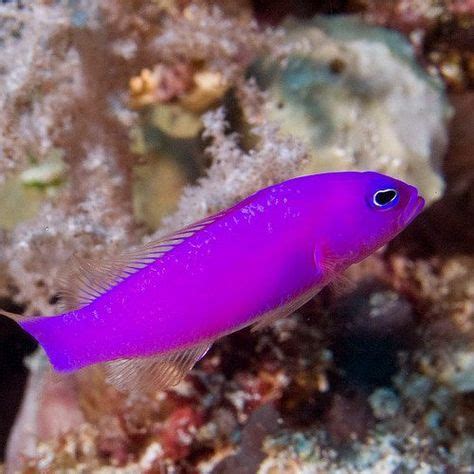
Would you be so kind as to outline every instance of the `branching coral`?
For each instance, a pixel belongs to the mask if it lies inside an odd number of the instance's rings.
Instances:
[[[128,79],[145,65],[187,61],[200,61],[230,77],[242,75],[248,63],[258,51],[269,49],[272,41],[276,44],[274,34],[262,33],[256,24],[238,18],[226,19],[217,7],[191,6],[173,16],[166,15],[160,6],[141,1],[132,7],[126,2],[104,2],[91,9],[79,3],[60,2],[53,6],[33,3],[25,11],[17,12],[12,5],[3,12],[23,33],[15,45],[9,38],[8,52],[24,59],[10,62],[5,57],[4,66],[9,92],[2,97],[4,107],[0,119],[4,123],[2,147],[4,169],[25,168],[28,155],[41,162],[55,146],[62,149],[69,169],[67,186],[56,201],[47,202],[36,218],[19,226],[11,236],[11,246],[6,249],[9,265],[8,272],[19,292],[16,299],[29,304],[29,311],[52,312],[48,301],[54,293],[57,271],[73,252],[95,254],[112,241],[126,244],[137,238],[133,232],[130,173],[135,159],[129,151],[127,130],[136,116],[126,108]],[[181,216],[174,219],[175,226],[226,205],[264,184],[295,174],[296,164],[281,174],[274,172],[287,162],[302,158],[302,150],[292,151],[292,140],[276,141],[271,127],[266,126],[257,131],[263,137],[258,152],[247,154],[240,152],[234,137],[225,137],[222,112],[206,117],[207,136],[215,138],[209,152],[217,158],[206,179],[199,187],[187,192],[181,207]],[[191,202],[200,202],[200,212],[192,212],[188,207]],[[224,184],[231,185],[225,198],[220,195]],[[267,179],[259,176],[268,168]]]
[[[203,120],[205,128],[204,137],[211,139],[211,144],[206,150],[213,158],[213,162],[207,173],[206,177],[201,179],[198,185],[186,189],[180,201],[178,210],[175,214],[165,219],[164,226],[159,232],[173,229],[229,206],[248,195],[265,186],[295,176],[306,158],[307,154],[303,145],[291,137],[279,138],[276,127],[268,124],[254,128],[254,133],[260,138],[256,149],[246,152],[239,146],[236,134],[226,135],[227,122],[225,121],[224,108],[203,115]]]
[[[99,84],[103,84],[100,68],[92,64],[88,47],[84,43],[83,33],[74,29],[67,11],[59,6],[52,9],[60,19],[49,28],[36,20],[36,13],[42,20],[50,11],[49,7],[32,5],[26,14],[35,16],[23,25],[25,48],[31,38],[44,44],[46,52],[37,51],[38,56],[22,66],[27,69],[18,85],[5,98],[5,106],[2,116],[8,138],[2,142],[4,154],[13,146],[16,154],[11,155],[10,166],[24,167],[27,155],[38,161],[48,155],[53,146],[60,147],[65,151],[66,160],[70,168],[68,186],[56,201],[47,202],[36,218],[19,226],[10,237],[12,244],[6,251],[9,261],[8,272],[19,290],[18,298],[31,304],[30,309],[51,312],[47,302],[52,295],[57,269],[74,250],[83,250],[110,238],[123,239],[130,227],[128,167],[132,161],[127,151],[125,125],[120,114],[112,115],[113,99],[117,92]],[[34,37],[37,27],[43,33],[41,38]],[[17,76],[16,70],[10,70],[10,81]],[[15,50],[18,55],[24,45],[20,44]],[[109,186],[101,186],[105,179]]]
[[[75,167],[81,170],[82,194],[78,193],[77,187],[64,194],[54,202],[46,203],[36,218],[18,225],[10,236],[11,244],[6,249],[6,256],[8,260],[8,271],[18,289],[17,300],[30,303],[30,310],[39,311],[46,315],[52,311],[49,301],[57,289],[57,276],[74,252],[85,254],[96,254],[104,249],[104,244],[126,242],[132,226],[132,222],[129,210],[121,205],[123,189],[127,179],[117,167],[117,162],[100,146],[90,150],[81,167]],[[110,183],[105,187],[101,186],[104,181]],[[70,212],[73,205],[75,212]]]
[[[233,83],[232,79],[242,74],[242,70],[257,54],[270,51],[276,52],[278,44],[282,45],[282,33],[271,30],[263,31],[258,26],[256,22],[246,19],[227,17],[218,7],[204,8],[192,4],[184,10],[183,14],[165,21],[163,28],[164,33],[155,39],[153,46],[163,54],[163,59],[174,62],[177,57],[193,62],[204,61],[210,69],[220,71],[225,74],[226,79]]]
[[[160,6],[138,1],[132,8],[128,2],[103,2],[97,7],[85,9],[81,3],[33,4],[23,12],[7,7],[16,22],[21,14],[25,33],[17,45],[9,45],[10,51],[22,58],[22,48],[28,49],[37,29],[43,49],[35,50],[35,59],[19,61],[25,71],[19,82],[3,99],[5,104],[1,116],[5,124],[1,151],[10,158],[1,172],[21,170],[28,166],[27,152],[40,164],[54,147],[62,150],[67,167],[67,181],[56,196],[46,201],[35,218],[19,224],[12,232],[2,235],[2,258],[7,278],[1,289],[7,296],[25,304],[27,312],[51,313],[55,310],[52,298],[57,290],[57,275],[73,253],[99,257],[110,244],[127,245],[139,239],[131,208],[131,170],[136,158],[129,152],[127,132],[136,115],[127,109],[129,78],[146,66],[183,61],[175,56],[168,57],[155,43],[162,29],[170,33],[172,24],[177,23],[198,35],[192,20],[173,18],[163,27]],[[266,124],[254,130],[258,144],[255,150],[243,151],[235,134],[228,135],[224,109],[219,109],[203,117],[206,138],[212,143],[207,150],[213,161],[206,178],[185,192],[176,214],[166,221],[161,233],[229,205],[262,186],[294,175],[307,154],[294,139],[278,139],[273,126]],[[238,51],[247,33],[254,36],[253,48],[270,46],[254,23],[248,26],[241,20],[226,20],[227,29],[206,30],[210,24],[201,24],[201,43],[195,46],[185,60],[207,62],[223,72],[231,64],[233,80],[243,74],[252,55],[250,47],[246,55],[239,57]],[[27,410],[23,410],[15,432],[20,440],[23,427],[42,425],[37,419],[45,405],[36,403],[45,386],[51,384],[43,372],[34,373],[38,383],[30,384]],[[257,109],[261,99],[255,88],[244,84],[238,87],[247,104]],[[179,49],[189,52],[187,39],[178,29],[164,39]],[[9,466],[17,465],[23,444],[15,443],[9,451]],[[37,25],[35,15],[40,20],[53,12],[57,22]],[[13,63],[4,66],[10,81],[18,76]],[[193,14],[202,20],[210,10],[196,7]],[[211,18],[221,17],[219,11],[213,8]],[[239,38],[239,46],[229,46]]]
[[[72,80],[77,64],[77,56],[69,54],[60,38],[67,22],[61,7],[48,7],[38,2],[30,4],[19,12],[15,5],[2,5],[0,12],[0,42],[2,49],[0,60],[0,72],[3,86],[0,92],[0,163],[0,180],[5,179],[5,171],[24,161],[28,153],[44,153],[51,145],[51,138],[48,133],[52,131],[53,122],[44,118],[46,108],[53,106],[51,102],[45,104],[42,100],[33,100],[34,96],[42,95],[41,86],[48,84],[50,88],[60,87],[58,97],[65,101],[64,88],[60,88],[68,79]],[[53,38],[59,40],[54,43]]]

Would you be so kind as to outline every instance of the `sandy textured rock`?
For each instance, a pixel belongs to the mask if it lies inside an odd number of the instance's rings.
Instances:
[[[447,127],[450,111],[441,83],[422,70],[416,61],[410,44],[400,35],[395,32],[369,26],[352,17],[333,18],[329,17],[305,22],[288,23],[289,40],[304,42],[307,50],[293,52],[281,66],[265,57],[254,67],[260,82],[266,87],[272,100],[266,117],[282,125],[282,131],[303,139],[311,151],[311,161],[305,168],[305,172],[319,172],[331,170],[374,169],[409,181],[419,187],[428,202],[440,199],[445,188],[440,168],[447,146]]]

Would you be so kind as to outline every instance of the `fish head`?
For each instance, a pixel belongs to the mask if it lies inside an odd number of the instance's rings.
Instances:
[[[362,260],[382,246],[386,244],[410,224],[422,210],[425,203],[424,199],[420,196],[417,188],[400,180],[376,172],[368,171],[366,172],[357,172],[335,173],[327,188],[326,206],[329,217],[324,218],[325,226],[324,246],[335,262],[341,267],[345,267]]]

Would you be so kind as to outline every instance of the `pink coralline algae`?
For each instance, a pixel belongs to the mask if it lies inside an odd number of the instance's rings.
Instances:
[[[159,438],[162,444],[164,456],[174,461],[186,458],[189,454],[191,450],[191,445],[194,440],[194,436],[203,423],[203,417],[195,410],[188,406],[176,409],[166,421],[159,433]]]

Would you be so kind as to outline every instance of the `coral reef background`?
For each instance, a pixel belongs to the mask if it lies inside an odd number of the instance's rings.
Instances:
[[[217,343],[184,382],[167,392],[126,396],[107,385],[99,368],[60,378],[51,372],[41,350],[11,322],[0,318],[0,456],[5,472],[213,472],[217,473],[390,472],[471,472],[474,468],[474,162],[474,3],[456,0],[291,2],[169,1],[138,0],[130,1],[37,0],[29,2],[1,2],[0,12],[0,307],[29,314],[52,314],[58,309],[58,280],[74,254],[97,257],[151,239],[228,206],[263,186],[306,172],[333,169],[378,169],[420,185],[432,204],[392,245],[350,270],[341,286],[329,288],[294,314],[262,332],[241,331]]]

